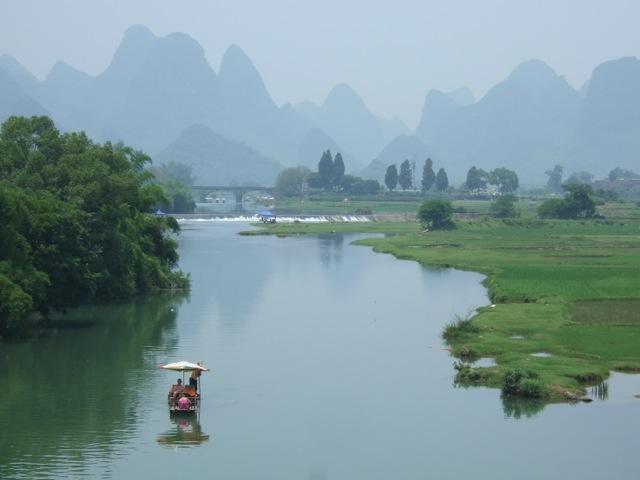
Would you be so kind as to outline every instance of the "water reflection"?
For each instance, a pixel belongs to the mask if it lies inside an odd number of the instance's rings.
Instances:
[[[531,418],[539,414],[545,407],[545,403],[538,400],[502,395],[502,405],[505,418],[520,419],[523,417],[527,418]]]
[[[210,435],[203,433],[199,420],[196,416],[176,415],[172,415],[170,419],[172,427],[158,436],[157,441],[161,445],[177,447],[187,447],[198,446],[205,442],[209,442]]]
[[[324,234],[318,235],[319,253],[322,264],[327,266],[336,265],[341,263],[344,246],[344,234]]]
[[[69,313],[59,334],[54,330],[48,336],[26,343],[1,345],[0,364],[12,366],[0,370],[0,478],[21,478],[19,464],[28,461],[31,471],[25,478],[37,478],[37,472],[50,475],[53,469],[78,471],[78,476],[87,476],[87,457],[101,460],[118,455],[123,445],[134,435],[142,414],[149,406],[142,394],[153,380],[145,372],[176,346],[175,323],[178,307],[187,297],[172,295],[157,295],[123,305],[80,308]],[[82,327],[86,320],[94,325],[90,328],[72,328],[73,324]]]
[[[591,387],[590,390],[590,397],[596,399],[600,400],[604,400],[608,399],[609,393],[609,387],[608,382],[604,381],[600,383]]]

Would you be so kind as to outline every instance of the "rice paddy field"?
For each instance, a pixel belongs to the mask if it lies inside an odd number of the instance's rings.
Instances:
[[[262,233],[284,235],[350,231],[385,233],[386,235],[356,242],[400,258],[414,260],[426,265],[448,267],[484,273],[493,305],[479,308],[470,321],[474,328],[456,330],[455,324],[446,340],[454,355],[462,359],[459,382],[500,387],[507,373],[515,369],[531,373],[542,388],[535,394],[550,401],[579,399],[586,387],[604,381],[611,371],[640,371],[640,214],[640,207],[634,204],[616,204],[600,207],[599,212],[604,218],[592,220],[541,221],[523,214],[519,219],[502,221],[483,217],[473,220],[458,220],[456,230],[424,232],[417,222],[374,222],[366,224],[280,225],[267,227]],[[494,357],[497,365],[481,368],[473,367],[470,361],[481,357]]]

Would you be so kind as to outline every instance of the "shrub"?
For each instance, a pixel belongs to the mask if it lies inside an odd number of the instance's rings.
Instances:
[[[510,194],[506,194],[501,196],[500,196],[491,204],[490,208],[490,212],[493,217],[500,218],[512,218],[518,215],[515,208],[515,204],[517,200],[517,196]]]
[[[418,218],[424,227],[436,230],[443,230],[456,228],[452,218],[453,208],[451,202],[447,200],[437,199],[425,201],[421,206],[418,213]]]
[[[459,337],[464,334],[469,333],[476,333],[480,331],[480,329],[477,325],[473,323],[473,312],[469,312],[465,317],[456,314],[453,321],[446,325],[442,334],[443,338],[448,340]]]
[[[523,371],[516,368],[506,372],[503,379],[502,390],[502,394],[508,396],[517,396],[531,398],[543,398],[547,396],[546,389],[535,372],[529,371]]]

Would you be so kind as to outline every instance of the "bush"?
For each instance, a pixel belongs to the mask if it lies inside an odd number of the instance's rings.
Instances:
[[[417,217],[425,228],[436,230],[443,230],[455,228],[455,224],[452,219],[453,208],[451,202],[447,200],[436,199],[425,201],[420,208]]]
[[[535,372],[529,371],[523,371],[516,368],[506,372],[503,379],[502,390],[502,394],[508,396],[517,396],[529,398],[543,398],[548,396],[544,386]]]
[[[562,219],[591,218],[595,216],[595,203],[591,196],[593,192],[590,186],[579,184],[566,184],[562,187],[568,192],[564,199],[549,199],[542,203],[538,208],[538,215],[542,218],[557,218]]]
[[[500,196],[491,204],[490,208],[490,212],[493,217],[500,218],[512,218],[518,216],[515,208],[515,204],[517,200],[517,196],[510,194],[506,194],[501,196]]]
[[[480,329],[473,321],[473,312],[469,312],[465,317],[458,315],[454,315],[454,320],[450,323],[446,325],[442,334],[443,338],[448,340],[462,336],[463,334],[472,333],[476,333],[480,331]]]

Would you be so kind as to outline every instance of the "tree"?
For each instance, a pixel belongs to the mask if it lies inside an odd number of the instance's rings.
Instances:
[[[545,171],[545,174],[548,176],[547,187],[550,191],[555,192],[562,192],[562,185],[563,167],[559,165],[555,165],[554,169]]]
[[[433,170],[433,163],[431,159],[427,158],[424,165],[423,170],[421,184],[423,190],[427,191],[431,189],[435,182],[435,174]]]
[[[345,174],[345,165],[341,154],[338,152],[335,156],[333,166],[333,185],[336,186],[340,185],[342,181]]]
[[[571,174],[567,180],[566,184],[581,184],[590,185],[593,183],[594,175],[588,172],[584,171],[578,171]]]
[[[318,174],[319,174],[322,187],[326,189],[331,189],[333,185],[334,175],[334,164],[332,156],[330,150],[326,150],[328,151],[323,152],[322,156],[318,164]]]
[[[445,192],[449,185],[448,177],[444,168],[440,168],[436,175],[435,183],[435,187],[438,192]]]
[[[562,199],[557,198],[547,200],[540,205],[538,209],[538,215],[542,218],[558,218],[565,219],[588,218],[595,216],[595,203],[591,196],[593,193],[591,186],[580,184],[566,184],[562,186],[567,192],[566,196]]]
[[[623,180],[636,179],[640,178],[640,174],[630,170],[625,170],[619,167],[615,167],[608,175],[608,179],[611,183],[617,180]]]
[[[447,200],[437,199],[425,201],[421,206],[418,213],[418,218],[424,227],[430,229],[434,230],[451,229],[456,227],[452,219],[453,208],[451,202]]]
[[[517,174],[513,171],[506,168],[498,168],[491,171],[489,175],[489,183],[496,186],[499,192],[502,194],[515,192],[519,187],[519,182]]]
[[[404,190],[411,188],[413,182],[412,177],[412,172],[411,165],[409,160],[405,160],[400,167],[400,172],[398,178],[398,182],[401,188]]]
[[[500,195],[490,206],[490,211],[491,215],[497,218],[511,218],[516,216],[517,214],[515,206],[517,199],[516,195],[511,194]]]
[[[166,178],[170,178],[178,181],[190,187],[194,185],[195,179],[192,173],[192,165],[183,164],[178,162],[171,161],[161,165],[159,167],[150,169],[158,180],[162,180]]]
[[[392,191],[397,187],[398,181],[398,173],[396,165],[392,164],[387,168],[385,176],[385,184],[390,191]]]
[[[188,186],[181,182],[172,178],[165,178],[157,183],[161,188],[165,197],[155,206],[169,213],[193,213],[196,207],[191,190]]]
[[[485,171],[481,169],[477,169],[474,165],[468,171],[466,180],[465,184],[468,190],[472,191],[478,191],[485,190],[487,186],[487,175]]]
[[[380,189],[380,183],[376,180],[365,180],[359,177],[350,175],[345,175],[341,184],[342,191],[352,194],[377,194]]]
[[[302,166],[298,166],[285,169],[281,171],[276,180],[275,189],[278,195],[285,197],[301,197],[304,192],[304,188],[308,175],[312,172],[306,167]]]
[[[180,231],[177,222],[171,217],[156,217],[150,214],[154,205],[166,200],[162,187],[154,182],[153,173],[145,169],[151,159],[143,153],[122,145],[93,143],[84,133],[60,133],[48,117],[11,117],[0,128],[0,336],[16,336],[28,331],[34,319],[44,318],[52,311],[58,311],[88,302],[103,302],[126,298],[152,290],[186,288],[189,280],[177,269],[177,244],[170,234]]]
[[[595,216],[595,203],[591,197],[593,193],[591,186],[580,184],[566,184],[562,187],[568,192],[565,198],[567,218],[589,218]]]

